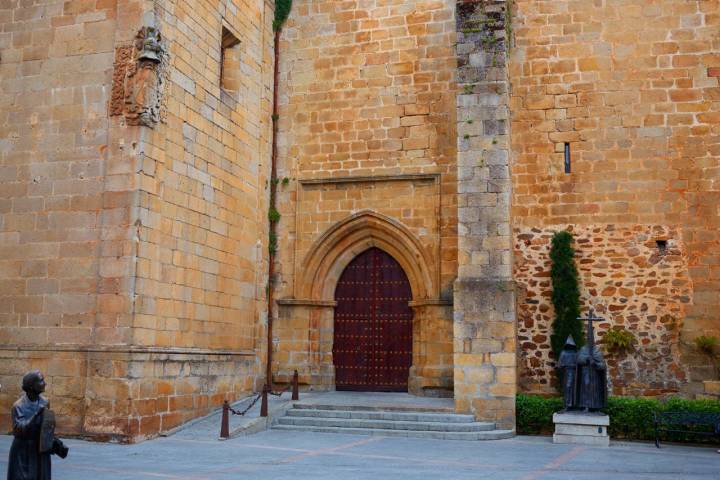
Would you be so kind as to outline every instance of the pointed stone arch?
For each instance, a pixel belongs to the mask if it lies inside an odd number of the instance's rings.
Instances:
[[[406,226],[391,218],[371,210],[362,210],[339,222],[328,230],[312,245],[301,266],[296,297],[311,300],[333,300],[335,286],[346,266],[359,254],[372,247],[380,248],[395,258],[405,271],[411,286],[414,302],[438,297],[438,286],[428,253],[419,240]]]

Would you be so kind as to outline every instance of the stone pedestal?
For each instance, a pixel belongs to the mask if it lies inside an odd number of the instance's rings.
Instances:
[[[553,436],[553,442],[559,444],[579,444],[609,447],[608,425],[609,427],[609,416],[604,414],[573,412],[571,413],[555,413],[553,416],[553,421],[555,425],[555,432]]]
[[[696,395],[696,398],[699,399],[720,400],[720,381],[703,381],[703,393]]]

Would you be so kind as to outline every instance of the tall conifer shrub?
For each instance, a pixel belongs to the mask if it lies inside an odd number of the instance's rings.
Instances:
[[[273,27],[275,31],[279,30],[287,19],[290,13],[292,5],[292,0],[276,0],[275,5],[275,16],[273,24]]]
[[[551,345],[556,359],[558,359],[567,338],[571,334],[579,348],[584,342],[582,322],[576,319],[580,316],[580,296],[577,271],[574,260],[573,237],[571,233],[566,231],[560,231],[553,236],[550,257],[552,262],[551,277],[553,290],[552,296],[555,312],[555,319],[552,326]]]

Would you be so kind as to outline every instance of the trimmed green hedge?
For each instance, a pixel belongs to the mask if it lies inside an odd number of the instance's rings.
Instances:
[[[519,394],[516,399],[516,412],[517,432],[520,434],[528,434],[532,435],[543,434],[552,434],[554,427],[552,420],[553,413],[562,410],[563,406],[563,398],[551,397],[547,398],[534,395],[527,395]]]
[[[610,417],[610,425],[609,432],[611,437],[616,438],[638,440],[654,440],[653,419],[653,412],[662,411],[709,412],[720,413],[720,401],[712,400],[692,400],[680,398],[673,398],[663,401],[653,399],[625,397],[610,397],[605,411]],[[557,397],[544,398],[540,396],[519,394],[517,398],[516,408],[517,424],[517,430],[519,434],[551,434],[554,429],[552,418],[553,413],[562,409],[562,399]],[[698,443],[703,441],[702,436],[689,436],[685,438],[677,437],[672,440],[687,440]]]

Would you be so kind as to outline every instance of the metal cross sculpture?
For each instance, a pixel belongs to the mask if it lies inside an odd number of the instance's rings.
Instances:
[[[591,350],[594,346],[594,331],[592,322],[597,321],[603,321],[604,319],[599,317],[595,317],[594,310],[590,308],[587,318],[578,317],[578,320],[587,321],[587,328],[586,332],[587,338],[587,344]]]

